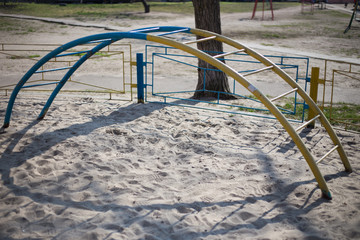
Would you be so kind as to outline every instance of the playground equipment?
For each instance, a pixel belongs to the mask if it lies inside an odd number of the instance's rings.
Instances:
[[[252,15],[251,19],[254,19],[257,8],[258,0],[255,0],[255,2]],[[272,0],[269,0],[270,7],[271,13],[271,17],[272,15],[271,19],[274,20],[274,15],[273,11]],[[264,20],[265,6],[265,0],[263,0],[262,9],[262,20]]]
[[[264,118],[273,119],[274,117],[268,114],[268,109],[263,107],[256,98],[252,97],[235,79],[228,79],[230,92],[207,90],[205,87],[208,80],[207,74],[203,74],[203,88],[199,90],[194,90],[195,83],[189,84],[184,83],[184,79],[189,79],[189,74],[193,73],[195,76],[198,71],[219,71],[221,70],[210,68],[199,68],[196,57],[191,55],[186,55],[178,50],[168,46],[148,44],[145,48],[145,77],[144,81],[146,86],[145,95],[145,101],[157,102],[161,102],[174,105],[179,105],[193,108],[245,115]],[[309,58],[304,57],[264,55],[289,74],[306,91],[310,82],[309,73]],[[281,104],[282,100],[278,102],[278,107],[281,112],[287,116],[289,121],[300,122],[304,122],[307,106],[303,100],[296,95],[299,95],[295,92],[288,95],[285,100],[286,104]],[[237,69],[239,73],[244,74],[254,71],[262,67],[262,63],[253,59],[245,53],[236,53],[223,58],[230,67]],[[265,84],[272,87],[276,80],[274,74],[265,71],[252,76]],[[192,97],[197,92],[212,92],[216,97],[205,99],[196,99]],[[279,90],[278,92],[265,90],[263,93],[271,96],[275,96],[284,92],[284,90]],[[235,100],[221,100],[220,96],[230,95],[235,96]],[[180,87],[177,83],[176,78],[183,82]],[[161,74],[166,64],[167,73]],[[271,82],[266,83],[261,79],[271,79]],[[212,52],[210,54],[220,54],[223,52]],[[165,89],[163,79],[167,79]],[[182,41],[191,40],[188,37]],[[171,79],[168,79],[168,75],[172,75]]]
[[[91,57],[91,61],[87,61],[88,65],[86,70],[81,72],[87,76],[81,78],[77,76],[69,78],[66,89],[62,89],[62,92],[73,93],[81,93],[83,92],[109,95],[109,99],[113,99],[115,95],[118,99],[120,95],[124,95],[126,91],[132,92],[132,63],[131,44],[124,43],[120,44],[114,44],[96,53]],[[51,59],[39,69],[38,73],[33,75],[23,87],[22,91],[43,92],[48,92],[53,90],[52,86],[60,81],[61,77],[61,70],[55,71],[50,71],[45,69],[59,69],[67,68],[79,60],[84,54],[83,52],[94,47],[94,43],[83,45],[72,48],[64,52],[69,55]],[[36,62],[40,60],[43,56],[51,51],[56,47],[60,47],[62,44],[48,44],[0,43],[0,60],[8,63],[13,66],[22,65],[26,67],[31,67]],[[93,79],[89,79],[89,75],[95,75],[97,72],[93,65],[100,67],[104,67],[110,63],[116,62],[116,69],[108,69],[106,73],[107,76],[106,81],[97,81],[96,77]],[[5,72],[2,76],[5,81],[0,86],[0,91],[7,93],[12,91],[16,85],[11,79],[15,76],[11,76],[9,80]]]
[[[222,35],[202,30],[182,27],[151,27],[147,28],[138,29],[127,32],[119,32],[98,34],[85,37],[72,41],[57,48],[45,56],[32,67],[23,77],[19,82],[13,91],[9,100],[2,129],[9,127],[12,110],[15,100],[20,90],[31,76],[38,71],[40,67],[53,58],[58,58],[64,56],[63,52],[75,46],[90,43],[97,43],[97,45],[87,52],[73,65],[67,68],[67,71],[50,96],[42,110],[38,118],[40,120],[44,118],[51,104],[70,76],[92,55],[109,45],[124,38],[146,40],[166,45],[179,49],[207,62],[227,74],[238,82],[261,102],[276,118],[283,126],[295,143],[304,157],[321,189],[324,197],[331,199],[332,197],[325,180],[320,171],[317,164],[321,162],[336,149],[339,154],[346,171],[351,173],[352,169],[339,139],[328,121],[316,104],[304,90],[285,72],[278,66],[262,55],[236,41]],[[289,122],[281,112],[274,104],[275,101],[295,91],[304,99],[316,116],[295,129]],[[298,132],[309,124],[319,119],[326,130],[334,145],[323,157],[316,161],[309,150],[305,145]],[[250,81],[248,76],[260,73],[266,71],[271,71],[283,79],[291,88],[291,90],[271,99],[266,96],[254,85]],[[245,53],[256,60],[262,63],[263,67],[247,73],[240,73],[225,63],[220,60],[227,56],[240,52]],[[207,53],[190,46],[196,42],[212,40],[220,41],[233,50],[212,56]],[[196,35],[197,39],[185,42],[180,42],[165,36],[184,33]],[[137,67],[143,69],[143,64]],[[66,69],[51,69],[54,71]],[[142,78],[141,74],[137,75]],[[143,88],[138,90],[143,91]]]
[[[348,32],[350,30],[352,23],[355,18],[356,21],[360,21],[360,16],[358,16],[360,11],[359,6],[359,0],[355,0],[354,8],[353,11],[348,27],[345,29],[344,34]]]

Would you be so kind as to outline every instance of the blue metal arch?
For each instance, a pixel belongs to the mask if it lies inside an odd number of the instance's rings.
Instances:
[[[99,42],[99,44],[89,51],[83,56],[69,69],[53,91],[42,110],[38,118],[39,120],[43,119],[54,99],[71,76],[82,64],[94,54],[110,44],[125,38],[134,39],[147,40],[147,33],[156,32],[166,32],[158,35],[160,36],[180,32],[190,32],[190,28],[167,26],[160,27],[142,28],[126,32],[118,32],[97,34],[88,36],[71,41],[55,49],[46,55],[41,59],[32,67],[27,72],[16,85],[10,97],[6,111],[4,122],[2,129],[9,127],[12,111],[16,97],[25,84],[36,71],[51,59],[55,57],[65,56],[67,54],[60,54],[63,52],[76,46],[91,43],[95,43]]]

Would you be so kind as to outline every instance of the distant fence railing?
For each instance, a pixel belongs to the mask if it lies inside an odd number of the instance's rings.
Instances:
[[[273,117],[262,113],[268,112],[257,99],[250,95],[246,95],[247,91],[244,91],[243,87],[233,79],[229,79],[229,84],[231,89],[230,93],[216,91],[218,98],[207,101],[195,99],[191,96],[197,91],[209,91],[205,89],[199,90],[194,90],[197,82],[197,72],[199,68],[197,64],[197,58],[183,53],[179,53],[176,49],[170,47],[153,45],[147,45],[145,49],[145,60],[146,64],[145,73],[145,86],[148,92],[154,97],[160,97],[164,103],[176,104],[218,111],[227,112],[231,114],[241,114],[271,118]],[[308,88],[309,76],[309,58],[267,55],[266,57],[269,58],[294,78],[305,90]],[[292,121],[304,121],[307,106],[301,98],[300,99],[295,92],[288,95],[285,103],[277,105],[284,114],[292,115]],[[260,62],[248,59],[246,54],[237,53],[233,54],[232,58],[224,58],[228,65],[238,65],[242,66],[240,73],[245,74],[253,71]],[[272,75],[264,74],[258,78],[270,87],[275,88],[279,85],[271,80]],[[218,97],[222,94],[230,94],[236,97],[236,100],[223,100]],[[160,83],[160,85],[167,85],[167,87],[158,87],[162,78],[167,83]],[[189,82],[189,78],[193,79],[192,84],[184,84],[184,82]],[[201,69],[205,71],[220,71],[212,69]],[[146,93],[145,101],[151,101],[149,97]],[[176,82],[175,78],[180,78]],[[274,93],[273,88],[270,92]],[[278,91],[283,93],[283,90]],[[203,104],[200,107],[199,103]]]
[[[125,100],[132,100],[133,90],[134,85],[132,79],[132,67],[134,64],[132,61],[132,53],[131,44],[112,44],[92,56],[87,63],[78,70],[75,75],[70,78],[66,87],[61,92],[108,94],[110,99],[117,95],[123,95],[127,92],[130,92],[130,98]],[[7,95],[16,85],[24,73],[29,70],[31,66],[49,52],[57,47],[62,46],[59,44],[22,44],[0,43],[0,57],[2,74],[0,77],[0,91],[2,91]],[[52,91],[52,85],[56,85],[62,75],[57,71],[51,71],[45,69],[53,69],[57,70],[62,69],[66,70],[84,54],[94,44],[90,44],[73,48],[67,51],[61,58],[50,61],[37,72],[40,72],[32,77],[23,88],[22,91],[34,91],[43,92]]]
[[[350,108],[347,106],[354,105],[358,105],[358,104],[355,98],[360,99],[360,64],[342,61],[326,60],[325,59],[324,64],[323,78],[318,81],[323,86],[322,93],[322,99],[318,103],[322,110],[325,111],[330,121],[333,125],[339,125],[343,126],[345,130],[354,130],[360,132],[360,106],[356,113],[356,108],[353,108],[355,112],[350,112]],[[336,88],[341,85],[343,88],[347,88],[353,91],[352,95],[347,97],[353,101],[351,102],[344,102],[334,101],[338,94],[345,94],[340,92],[336,92]]]

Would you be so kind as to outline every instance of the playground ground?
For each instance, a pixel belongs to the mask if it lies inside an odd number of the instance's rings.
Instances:
[[[321,198],[321,193],[303,157],[281,126],[276,121],[162,105],[112,101],[89,97],[64,97],[55,101],[45,119],[40,122],[34,121],[44,99],[42,95],[22,95],[16,102],[10,128],[0,135],[0,239],[266,239],[359,239],[360,187],[359,163],[360,135],[338,130],[339,136],[354,170],[351,174],[346,174],[337,153],[333,153],[319,166],[333,195],[332,201]],[[348,38],[323,35],[324,23],[334,20],[323,12],[302,15],[299,8],[275,12],[276,21],[249,21],[249,14],[223,14],[223,33],[255,47],[264,54],[280,52],[293,54],[297,53],[358,61],[360,29],[356,21]],[[108,31],[102,28],[82,27],[0,17],[12,28],[1,28],[0,42],[15,43],[64,43],[79,37]],[[164,19],[162,14],[151,13],[152,18],[146,20],[118,21],[109,19],[90,23],[117,27],[122,30],[159,25],[171,25],[194,26],[192,17],[168,14]],[[320,127],[302,133],[315,156],[320,158],[330,146],[330,140]],[[0,64],[1,77],[10,76],[15,80],[24,70],[18,66]],[[330,35],[341,34],[348,21],[338,19],[329,26]],[[0,121],[4,116],[8,97],[0,95]],[[354,94],[349,90],[358,89],[357,83],[341,88],[344,95]],[[133,51],[143,51],[143,43],[133,42]],[[298,26],[306,30],[300,34],[291,32]],[[314,35],[313,39],[300,37],[307,34]],[[98,74],[106,75],[101,69],[97,69]]]

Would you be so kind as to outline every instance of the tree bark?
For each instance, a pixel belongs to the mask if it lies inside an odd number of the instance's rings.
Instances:
[[[146,0],[141,0],[141,2],[142,2],[144,7],[145,13],[149,13],[150,11],[150,6],[151,5],[147,4]]]
[[[226,74],[209,64],[204,61],[199,59],[198,62],[198,82],[196,87],[196,91],[193,98],[198,99],[205,97],[218,97],[218,93],[212,92],[210,91],[218,91],[228,93],[230,93],[230,90]],[[195,27],[201,29],[211,31],[216,33],[221,34],[220,5],[220,0],[193,0],[194,11],[195,15]],[[199,50],[208,51],[211,55],[215,55],[223,51],[223,47],[222,42],[214,40],[205,41],[197,43],[197,47]],[[228,94],[220,94],[220,99],[233,99],[234,97]],[[205,85],[204,84],[204,73],[206,78]],[[205,69],[213,69],[211,70],[203,70]],[[209,90],[207,91],[200,91],[202,90]]]

